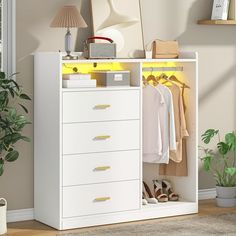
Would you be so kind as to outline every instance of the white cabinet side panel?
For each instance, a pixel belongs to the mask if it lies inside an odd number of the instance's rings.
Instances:
[[[38,53],[35,55],[34,98],[34,174],[34,189],[35,219],[56,228],[60,228],[60,180],[61,182],[60,173],[60,158],[61,154],[60,147],[60,123],[61,115],[60,111],[61,89],[61,79],[60,57],[59,53]]]

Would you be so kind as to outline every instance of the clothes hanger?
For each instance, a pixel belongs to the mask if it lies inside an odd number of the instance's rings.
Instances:
[[[153,83],[153,85],[154,87],[158,85],[158,82],[156,78],[152,73],[153,72],[153,68],[152,67],[151,73],[147,78],[147,80],[146,78],[148,85],[151,80]]]
[[[157,83],[161,83],[159,81],[161,80],[160,76],[156,76],[155,78]]]
[[[168,76],[164,73],[162,73],[159,77],[160,81],[162,79],[168,81]]]
[[[169,81],[169,76],[168,76],[164,73],[163,73],[159,76],[159,80],[158,81],[160,80],[164,80],[163,84],[162,82],[163,85],[167,83],[171,83],[173,85],[174,84],[170,79]]]
[[[186,88],[190,89],[190,87],[183,82],[178,79],[175,75],[176,71],[172,74],[173,75],[169,77],[163,73],[162,73],[160,77],[162,77],[162,79],[167,80],[162,84],[165,84],[169,82],[173,84],[175,84],[172,82],[175,82],[183,86],[182,88]]]
[[[169,81],[169,77],[164,73],[163,73],[159,76],[159,80],[166,80],[162,83],[163,85],[167,83],[171,83],[173,85],[174,84],[170,79]]]
[[[148,83],[145,77],[146,76],[142,76],[142,80],[144,88],[148,85]]]
[[[166,76],[162,76],[162,79],[166,80],[166,81],[162,83],[165,84],[169,82],[173,84],[174,84],[174,82],[179,84],[183,86],[185,87],[183,88],[187,88],[190,89],[190,87],[183,82],[178,79],[174,74],[169,77],[164,74]]]
[[[190,87],[183,82],[178,79],[175,75],[173,75],[169,77],[169,79],[170,81],[178,83],[186,88],[190,89]]]

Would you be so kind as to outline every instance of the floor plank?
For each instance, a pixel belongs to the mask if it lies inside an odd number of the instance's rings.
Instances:
[[[8,231],[7,236],[57,236],[66,232],[64,231],[58,231],[52,228],[38,222],[34,221],[23,221],[25,222],[20,222],[12,223],[8,224]],[[215,201],[213,200],[206,200],[204,201],[200,201],[199,208],[199,216],[207,216],[220,214],[236,212],[236,207],[234,208],[219,208],[215,206]],[[66,231],[67,232],[85,232],[89,229],[87,228],[83,228],[85,229],[81,229]],[[117,224],[115,225],[100,226],[100,228],[104,228],[104,229],[112,227],[117,227]],[[141,221],[137,222],[125,223],[126,225],[129,224],[139,224],[144,222],[143,221]],[[155,222],[158,221],[162,221],[166,219],[157,219],[153,220],[150,220]],[[182,217],[177,217],[180,218],[186,218],[189,216],[180,216]],[[172,216],[171,220],[175,220],[177,218]],[[96,228],[98,227],[93,227]]]

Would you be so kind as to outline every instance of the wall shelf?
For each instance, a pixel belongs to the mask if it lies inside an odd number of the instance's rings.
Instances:
[[[203,25],[236,25],[236,20],[200,20],[196,23]]]

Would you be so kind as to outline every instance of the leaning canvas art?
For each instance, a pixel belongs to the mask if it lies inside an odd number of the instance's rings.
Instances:
[[[114,40],[117,45],[117,58],[143,58],[144,56],[143,36],[142,31],[141,13],[139,0],[133,0],[125,1],[117,0],[91,0],[91,5],[93,20],[93,28],[95,36],[101,36],[108,37]]]

